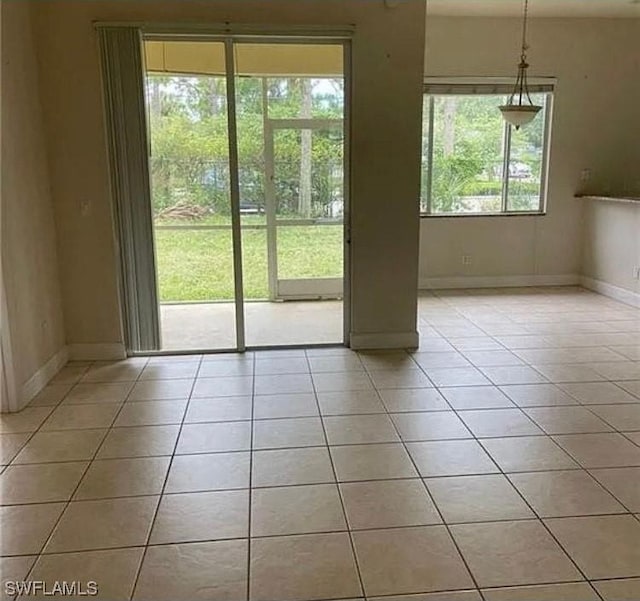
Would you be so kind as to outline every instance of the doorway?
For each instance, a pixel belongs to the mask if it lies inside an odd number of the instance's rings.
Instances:
[[[148,35],[143,38],[144,76],[149,146],[149,165],[155,273],[158,294],[160,351],[242,350],[246,347],[262,347],[344,343],[345,206],[348,201],[346,136],[345,41],[269,38],[175,38]]]

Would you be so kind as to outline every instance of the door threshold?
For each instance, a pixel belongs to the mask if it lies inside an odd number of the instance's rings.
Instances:
[[[127,357],[136,357],[177,356],[227,354],[243,354],[251,352],[285,350],[298,350],[332,348],[349,348],[345,343],[311,343],[309,344],[275,345],[247,346],[244,350],[239,350],[234,348],[222,349],[163,350],[137,351],[128,351]]]

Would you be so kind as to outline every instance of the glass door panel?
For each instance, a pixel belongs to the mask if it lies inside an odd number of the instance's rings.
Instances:
[[[233,238],[231,216],[227,98],[224,42],[144,41],[146,65],[145,77],[150,145],[150,171],[157,277],[159,291],[162,350],[234,349],[236,345]]]
[[[344,142],[343,135],[344,105],[343,44],[291,43],[282,40],[278,42],[237,42],[234,46],[242,230],[246,336],[247,346],[268,346],[341,342],[343,338],[343,282]]]

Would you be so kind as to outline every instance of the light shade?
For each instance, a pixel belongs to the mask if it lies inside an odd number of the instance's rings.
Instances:
[[[542,108],[541,106],[533,105],[504,105],[499,107],[500,110],[505,121],[519,129],[520,126],[525,125],[531,122]]]

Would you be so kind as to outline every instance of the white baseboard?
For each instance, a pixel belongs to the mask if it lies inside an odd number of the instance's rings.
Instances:
[[[125,359],[127,356],[124,344],[120,343],[80,343],[69,345],[69,356],[71,360],[112,360]]]
[[[21,388],[19,398],[19,405],[18,410],[22,409],[29,402],[39,393],[60,370],[67,362],[69,356],[67,347],[65,345],[55,354],[24,383]]]
[[[640,307],[640,293],[616,286],[603,281],[583,276],[582,275],[580,283],[583,287],[623,303],[636,307]]]
[[[357,350],[397,349],[402,349],[417,348],[419,344],[419,336],[417,330],[412,332],[388,333],[365,333],[361,334],[355,333],[350,333],[350,348]]]
[[[558,275],[530,275],[508,276],[464,276],[421,278],[419,284],[419,289],[445,289],[518,287],[549,286],[565,286],[580,285],[580,276],[573,274],[562,274]]]

